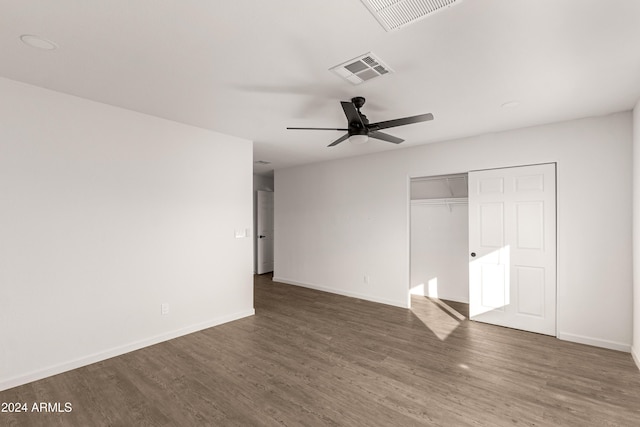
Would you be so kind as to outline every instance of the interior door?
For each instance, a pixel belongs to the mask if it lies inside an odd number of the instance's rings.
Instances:
[[[257,259],[256,274],[262,274],[273,271],[274,263],[274,248],[273,244],[274,226],[274,193],[266,191],[257,191],[257,240],[256,244],[257,252]]]
[[[556,201],[555,164],[537,165],[469,172],[469,275],[470,316],[473,320],[555,336],[556,332]]]

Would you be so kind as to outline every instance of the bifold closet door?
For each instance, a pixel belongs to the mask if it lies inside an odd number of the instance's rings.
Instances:
[[[556,336],[556,202],[555,163],[469,172],[469,280],[470,318],[474,320],[549,335]]]

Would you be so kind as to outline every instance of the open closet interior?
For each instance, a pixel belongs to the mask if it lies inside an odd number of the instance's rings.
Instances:
[[[468,257],[469,237],[468,214],[468,177],[466,173],[452,175],[412,178],[410,184],[411,210],[410,214],[411,266],[411,294],[421,295],[466,303],[469,303],[469,276]]]

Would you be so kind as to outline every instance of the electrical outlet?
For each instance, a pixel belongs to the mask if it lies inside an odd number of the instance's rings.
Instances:
[[[162,303],[161,306],[161,315],[167,315],[169,312],[169,304],[167,303]]]
[[[369,284],[370,279],[368,275],[365,275],[364,278],[364,282],[365,284]]]

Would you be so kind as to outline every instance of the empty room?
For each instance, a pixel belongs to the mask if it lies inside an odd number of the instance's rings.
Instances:
[[[0,425],[31,426],[276,426],[508,426],[631,426],[640,424],[640,41],[640,0],[481,0],[177,1],[22,0],[0,2],[0,377]]]

